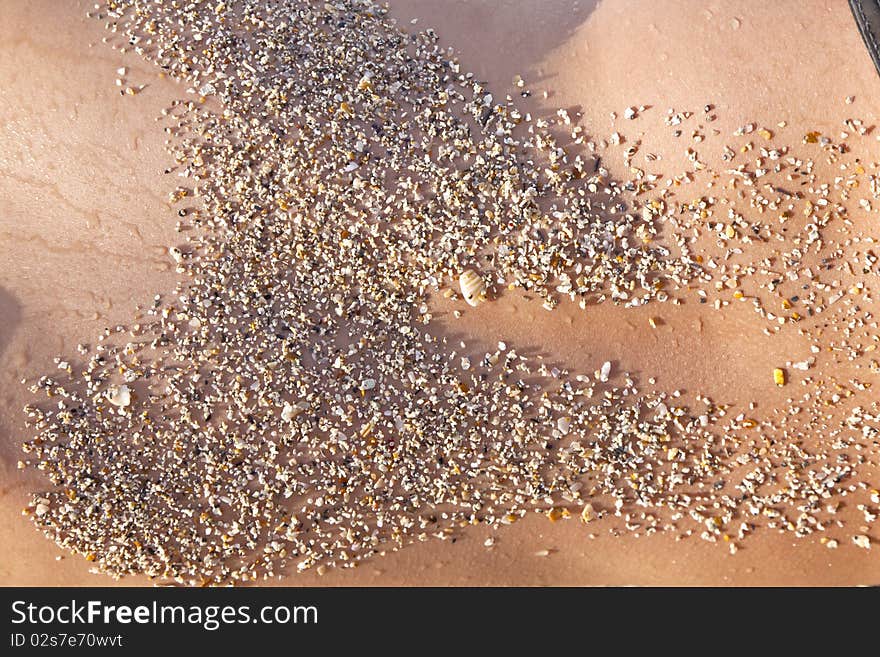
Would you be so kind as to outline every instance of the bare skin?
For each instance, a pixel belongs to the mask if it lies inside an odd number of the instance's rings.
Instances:
[[[0,457],[0,584],[107,585],[112,580],[91,574],[84,558],[67,555],[41,536],[21,514],[31,492],[46,485],[33,474],[18,471],[19,445],[27,435],[21,408],[28,396],[18,380],[52,370],[54,356],[74,353],[78,342],[91,342],[104,327],[129,322],[134,306],[173,288],[175,276],[165,252],[179,241],[167,193],[175,184],[165,174],[164,134],[154,121],[162,107],[185,92],[131,54],[123,55],[101,44],[103,27],[83,16],[91,3],[0,1],[0,263]],[[785,119],[793,137],[809,130],[839,131],[842,118],[856,115],[870,125],[879,121],[880,85],[845,3],[659,2],[542,2],[527,0],[395,0],[390,7],[404,25],[418,16],[417,28],[435,27],[445,45],[454,46],[465,69],[473,71],[499,94],[514,91],[510,81],[519,73],[537,93],[520,105],[541,113],[560,107],[582,111],[585,128],[598,137],[619,130],[641,140],[673,168],[682,161],[682,144],[673,140],[662,120],[668,107],[697,111],[713,103],[724,135],[746,122],[773,126]],[[401,584],[875,584],[880,582],[879,552],[846,545],[830,551],[813,538],[798,539],[768,530],[746,540],[737,554],[694,538],[677,542],[672,534],[637,538],[608,534],[609,525],[556,522],[535,516],[496,534],[495,547],[485,549],[486,532],[475,529],[456,542],[418,544],[351,570],[288,576],[282,584],[396,585]],[[570,367],[589,371],[607,359],[643,378],[654,376],[664,387],[697,391],[739,406],[759,398],[762,408],[785,407],[785,395],[768,379],[766,363],[784,361],[805,348],[796,332],[768,338],[750,308],[708,314],[692,302],[667,313],[657,331],[646,329],[651,310],[626,310],[606,304],[584,312],[564,306],[549,314],[536,303],[507,297],[456,322],[447,316],[445,330],[487,343],[500,339],[537,349]],[[147,86],[135,96],[121,95],[114,81],[121,66],[130,84]],[[632,105],[652,106],[635,122],[619,118]],[[621,157],[605,162],[612,175],[626,176]],[[860,141],[864,162],[871,162],[875,139]],[[861,475],[878,488],[880,474],[875,469]],[[860,524],[855,509],[842,509],[853,527]],[[877,221],[869,215],[853,213],[853,221]],[[146,583],[133,577],[122,584]]]

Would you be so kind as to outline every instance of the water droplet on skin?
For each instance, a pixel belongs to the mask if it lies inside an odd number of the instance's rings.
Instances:
[[[738,30],[741,26],[742,21],[738,18],[732,18],[730,22],[730,25],[733,30]]]

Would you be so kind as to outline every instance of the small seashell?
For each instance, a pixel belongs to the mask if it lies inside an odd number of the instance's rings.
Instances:
[[[123,408],[131,404],[131,395],[129,387],[125,384],[118,386],[112,386],[106,391],[105,396],[109,402],[115,406]]]
[[[580,515],[582,522],[586,523],[590,522],[595,519],[595,513],[594,508],[591,503],[586,503],[584,506]]]
[[[557,427],[560,432],[564,435],[568,434],[571,424],[571,418],[566,416],[567,417],[560,417],[557,421]]]
[[[603,363],[599,372],[599,380],[602,382],[607,382],[611,371],[611,361],[607,361]]]
[[[467,269],[460,275],[459,282],[461,291],[468,304],[472,306],[476,306],[486,300],[486,286],[485,282],[481,276],[471,269]]]
[[[362,383],[361,389],[366,391],[374,389],[376,386],[376,380],[371,378],[366,378]]]
[[[175,247],[170,247],[168,250],[171,257],[177,263],[181,263],[183,259],[183,253],[179,248]]]

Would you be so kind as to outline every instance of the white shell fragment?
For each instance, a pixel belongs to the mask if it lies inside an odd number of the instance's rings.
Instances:
[[[282,420],[287,421],[292,420],[295,416],[295,407],[289,403],[285,403],[282,409],[281,416]]]
[[[860,534],[862,535],[856,535],[852,537],[853,543],[859,547],[867,550],[871,549],[871,543],[870,538],[866,535]]]
[[[285,402],[282,409],[281,416],[282,420],[286,421],[290,421],[309,408],[308,402],[301,401],[296,404],[292,404],[288,402]]]
[[[599,371],[599,380],[602,382],[607,382],[609,378],[611,370],[611,361],[605,361],[602,365]]]
[[[814,357],[809,359],[802,361],[792,363],[791,366],[794,369],[804,371],[808,370],[812,366],[815,361]]]
[[[106,391],[105,396],[109,402],[115,406],[122,408],[127,407],[131,402],[131,393],[129,387],[125,384],[117,386],[112,386]]]
[[[560,417],[557,421],[557,428],[563,435],[567,435],[570,429],[571,423],[571,418],[566,416],[564,417]]]
[[[181,250],[176,247],[169,247],[168,251],[173,260],[177,263],[181,263],[183,259],[183,255]]]
[[[461,291],[464,298],[467,303],[472,306],[476,306],[486,300],[486,284],[482,277],[472,269],[467,269],[460,274],[459,282]]]

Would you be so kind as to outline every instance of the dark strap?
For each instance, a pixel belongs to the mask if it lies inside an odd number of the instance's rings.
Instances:
[[[880,0],[849,0],[852,11],[858,25],[859,31],[868,49],[876,68],[880,73]]]

